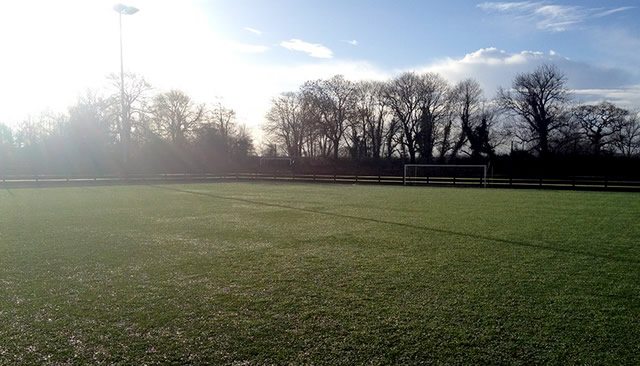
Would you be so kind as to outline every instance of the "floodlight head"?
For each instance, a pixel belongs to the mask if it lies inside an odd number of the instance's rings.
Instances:
[[[139,9],[119,3],[119,4],[114,5],[113,10],[121,14],[128,15],[132,15],[139,11]]]

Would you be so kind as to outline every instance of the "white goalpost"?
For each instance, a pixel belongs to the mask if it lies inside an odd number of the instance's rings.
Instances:
[[[280,175],[285,175],[289,176],[293,173],[294,169],[295,160],[289,157],[260,157],[259,162],[259,170],[261,174],[266,174],[275,176]]]
[[[487,165],[481,165],[425,164],[405,164],[403,174],[403,185],[407,185],[411,184],[418,185],[434,185],[438,184],[447,185],[462,185],[487,187]]]
[[[295,160],[289,157],[261,157],[260,156],[259,163],[261,167],[266,166],[291,166],[294,164]]]

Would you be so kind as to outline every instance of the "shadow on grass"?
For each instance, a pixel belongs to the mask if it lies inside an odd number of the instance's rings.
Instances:
[[[291,206],[281,204],[261,202],[247,199],[224,196],[209,193],[185,190],[176,188],[154,185],[148,185],[152,187],[184,193],[209,197],[219,199],[234,201],[258,205],[299,211],[336,217],[396,226],[429,232],[434,232],[468,238],[490,241],[517,246],[552,251],[567,254],[580,255],[623,263],[640,264],[640,261],[627,258],[623,258],[601,254],[578,250],[573,250],[555,247],[547,244],[542,244],[525,242],[469,233],[460,232],[443,229],[398,222],[363,217],[345,214],[320,211],[311,209]]]

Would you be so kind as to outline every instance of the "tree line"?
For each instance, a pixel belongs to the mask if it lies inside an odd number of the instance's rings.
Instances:
[[[5,174],[34,172],[39,173],[108,173],[156,171],[161,172],[214,169],[246,158],[254,154],[253,141],[247,128],[238,122],[235,111],[218,102],[211,105],[197,103],[187,94],[179,90],[156,92],[144,78],[135,74],[125,74],[123,94],[121,94],[121,79],[112,74],[109,78],[111,87],[105,92],[87,91],[64,113],[45,112],[36,117],[30,117],[20,123],[14,131],[5,124],[0,124],[0,167]]]
[[[580,164],[590,168],[594,160],[609,165],[604,159],[617,159],[622,170],[631,161],[638,166],[640,151],[640,121],[637,112],[605,101],[595,104],[579,104],[572,98],[565,75],[553,65],[544,65],[530,72],[518,74],[509,88],[500,88],[490,99],[475,79],[468,79],[452,84],[439,74],[407,72],[385,81],[350,81],[339,75],[326,79],[307,81],[296,91],[283,93],[274,99],[262,125],[265,139],[259,155],[293,157],[300,161],[314,161],[348,170],[366,163],[374,169],[396,168],[404,163],[453,163],[460,161],[506,166],[514,165],[512,156],[520,157],[521,170],[526,171],[533,163],[564,159],[562,164],[573,164],[566,157],[580,157]],[[248,129],[238,121],[235,111],[219,103],[201,104],[180,90],[156,91],[138,74],[126,74],[122,85],[119,77],[109,76],[110,88],[103,92],[88,91],[65,113],[46,113],[25,119],[14,129],[0,123],[0,175],[24,173],[88,173],[154,172],[158,173],[258,169],[255,147]]]
[[[306,82],[297,91],[283,93],[273,100],[263,128],[269,142],[264,154],[314,158],[391,159],[399,157],[402,161],[432,163],[454,162],[462,158],[478,161],[490,161],[498,154],[510,154],[515,149],[542,160],[561,155],[637,157],[640,152],[640,122],[637,111],[631,111],[606,101],[595,104],[577,104],[572,97],[564,73],[553,65],[543,65],[531,72],[518,74],[509,89],[500,88],[494,98],[488,98],[476,79],[468,79],[452,84],[439,74],[407,72],[386,81],[350,81],[339,75],[331,78]]]

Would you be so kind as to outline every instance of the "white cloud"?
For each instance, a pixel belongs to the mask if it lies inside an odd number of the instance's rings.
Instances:
[[[546,31],[557,32],[566,31],[593,18],[599,18],[607,16],[632,9],[634,7],[620,7],[611,9],[595,8],[591,8],[583,6],[576,6],[552,4],[545,2],[538,2],[525,1],[521,2],[484,2],[476,6],[488,12],[494,12],[503,13],[512,17],[514,21],[520,25],[524,22],[528,22],[534,24],[537,29]]]
[[[297,39],[292,39],[288,41],[284,41],[280,43],[281,46],[290,50],[298,51],[307,53],[309,56],[319,58],[333,58],[333,53],[330,49],[325,46],[321,44],[310,43]]]
[[[636,7],[618,7],[620,8],[616,8],[600,12],[593,15],[595,17],[603,17],[617,13],[633,9]]]
[[[636,110],[640,107],[640,84],[636,85],[624,86],[623,87],[610,89],[580,89],[572,90],[572,92],[576,97],[585,102],[598,102],[604,100],[612,102],[629,109]]]
[[[358,45],[358,41],[354,39],[355,40],[342,40],[342,42],[349,44],[353,46],[357,46]]]
[[[488,98],[494,97],[498,86],[510,88],[513,78],[519,73],[533,71],[537,66],[547,63],[554,63],[567,75],[568,85],[574,92],[577,100],[587,101],[612,100],[624,106],[640,106],[640,86],[629,85],[633,79],[625,72],[618,69],[600,67],[570,60],[557,52],[528,50],[513,53],[491,47],[478,50],[458,58],[449,58],[415,67],[392,70],[381,68],[367,61],[328,59],[323,59],[291,65],[271,66],[267,65],[240,63],[227,68],[213,70],[204,74],[194,74],[185,90],[194,96],[199,101],[212,101],[217,96],[224,96],[224,102],[236,110],[240,121],[246,123],[253,128],[254,137],[258,140],[262,137],[260,127],[269,108],[271,99],[282,92],[297,90],[304,81],[327,78],[340,73],[350,80],[386,80],[408,70],[420,72],[432,71],[440,73],[452,83],[468,78],[475,78],[481,83]],[[169,88],[175,84],[162,84]]]
[[[385,69],[367,61],[334,59],[331,50],[325,46],[294,39],[281,43],[283,47],[303,52],[317,58],[295,63],[289,62],[276,66],[261,63],[260,54],[269,50],[266,46],[241,43],[223,38],[221,33],[201,9],[182,5],[182,1],[139,0],[134,4],[142,10],[131,17],[123,18],[125,70],[142,74],[159,91],[175,88],[182,89],[198,102],[213,103],[218,96],[236,110],[240,121],[252,126],[257,138],[271,99],[284,91],[295,90],[305,81],[341,74],[351,80],[370,79],[385,80],[407,69]],[[0,112],[0,122],[16,123],[47,108],[63,113],[86,88],[100,88],[106,84],[105,75],[111,72],[119,72],[118,16],[111,10],[112,0],[69,0],[63,3],[44,1],[38,3],[42,12],[30,13],[33,1],[7,2],[9,8],[0,13],[0,33],[17,35],[0,39],[3,52],[17,57],[0,57],[0,99],[4,102]],[[530,71],[542,63],[554,62],[567,73],[570,87],[584,100],[610,99],[625,105],[640,105],[640,82],[619,69],[599,67],[572,61],[555,52],[522,51],[513,53],[495,48],[484,48],[457,58],[449,58],[412,68],[418,71],[437,71],[453,82],[469,77],[479,79],[489,97],[493,96],[498,85],[508,87],[516,73]],[[628,52],[627,59],[638,60],[635,50],[640,47],[640,40],[625,32],[602,34],[596,41],[608,46],[612,52]],[[29,17],[16,18],[13,14],[29,13]],[[511,9],[524,6],[514,4]],[[167,19],[173,20],[168,27]]]
[[[260,30],[250,27],[243,27],[244,30],[257,35],[260,36],[261,36],[263,32]]]
[[[426,65],[419,66],[412,69],[419,72],[438,72],[453,83],[468,78],[474,78],[480,82],[488,97],[492,97],[499,86],[506,88],[510,87],[515,76],[519,73],[530,72],[542,64],[555,64],[567,76],[567,86],[576,92],[578,99],[590,99],[599,100],[606,99],[615,95],[618,101],[626,105],[630,105],[636,101],[640,101],[640,88],[629,88],[629,83],[633,79],[632,75],[620,69],[597,66],[575,61],[561,55],[554,51],[546,53],[535,51],[523,51],[516,53],[511,53],[491,47],[478,50],[458,59],[449,58]],[[592,92],[581,92],[588,89]]]
[[[534,14],[538,18],[537,23],[538,28],[548,30],[559,32],[567,30],[572,25],[583,22],[588,16],[588,12],[582,8],[577,6],[546,5],[542,5],[534,10]]]
[[[534,3],[526,1],[527,2],[484,2],[476,6],[478,7],[487,10],[509,11],[514,10],[521,10],[535,8],[538,3]]]

